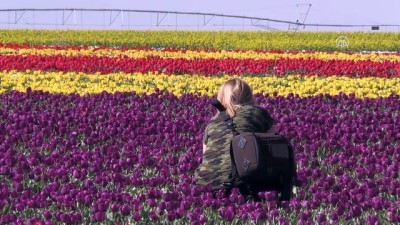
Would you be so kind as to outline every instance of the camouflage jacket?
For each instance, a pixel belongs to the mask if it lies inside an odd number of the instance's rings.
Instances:
[[[222,187],[223,182],[228,180],[231,170],[230,149],[230,145],[233,135],[231,131],[226,126],[220,114],[207,125],[203,138],[203,142],[207,146],[207,150],[203,155],[202,162],[195,172],[195,177],[198,184],[203,185],[210,184],[215,188]],[[233,120],[236,125],[236,129],[240,132],[267,132],[273,125],[273,120],[269,113],[264,108],[257,106],[246,105],[240,107],[236,112],[236,114]]]

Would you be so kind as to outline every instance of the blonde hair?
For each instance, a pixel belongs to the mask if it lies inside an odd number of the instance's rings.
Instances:
[[[251,87],[243,80],[238,78],[234,78],[228,80],[220,87],[217,98],[225,108],[230,117],[234,117],[236,115],[235,111],[243,105],[255,105],[256,103],[255,99],[253,95]],[[216,116],[220,113],[218,112]]]

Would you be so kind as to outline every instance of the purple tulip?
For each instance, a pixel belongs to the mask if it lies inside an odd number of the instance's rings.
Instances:
[[[140,221],[141,217],[140,213],[136,212],[132,215],[133,220],[137,222]]]
[[[141,213],[146,212],[146,202],[157,208],[148,215],[155,220],[166,221],[187,217],[191,222],[203,224],[207,219],[202,210],[208,210],[229,220],[236,215],[243,220],[279,219],[274,194],[261,193],[260,197],[268,200],[263,203],[246,203],[243,197],[235,189],[227,198],[223,192],[217,192],[214,199],[209,185],[196,186],[193,173],[202,160],[201,139],[206,124],[215,112],[208,103],[210,98],[191,95],[177,97],[162,91],[155,94],[139,96],[134,93],[101,94],[84,96],[51,94],[33,90],[28,94],[11,91],[0,96],[1,113],[0,135],[0,172],[8,185],[0,184],[0,208],[10,207],[14,210],[23,211],[28,207],[34,210],[41,208],[50,215],[42,214],[45,220],[80,222],[87,220],[84,213],[93,205],[92,222],[102,217],[96,213],[109,211],[114,216],[119,213],[129,215],[135,220],[141,221]],[[397,211],[389,210],[398,207],[399,203],[391,197],[400,194],[400,184],[397,180],[400,164],[394,159],[400,157],[398,146],[392,146],[400,136],[396,124],[400,123],[396,113],[400,111],[398,96],[373,99],[358,99],[351,95],[341,94],[337,96],[322,95],[306,98],[295,96],[277,97],[256,96],[257,101],[266,108],[277,121],[276,127],[278,131],[293,140],[298,165],[297,194],[286,204],[281,205],[285,212],[299,218],[300,223],[306,224],[334,222],[345,216],[351,223],[359,220],[365,211],[378,210],[392,223],[396,223],[399,217]],[[312,218],[308,212],[316,210],[321,213]],[[80,219],[73,213],[66,213],[65,208],[80,214]],[[24,148],[17,148],[21,142],[25,144]]]
[[[265,199],[268,201],[275,201],[277,198],[277,193],[275,192],[265,192]]]
[[[157,212],[151,211],[149,214],[149,218],[153,221],[157,221],[159,218],[157,214],[155,213]]]
[[[233,220],[234,216],[235,216],[235,212],[233,208],[234,207],[229,207],[227,208],[221,208],[220,210],[220,214],[223,219],[227,221],[229,221]]]
[[[130,215],[131,211],[132,210],[128,207],[130,206],[124,205],[121,207],[121,213],[123,216],[127,216]]]
[[[148,199],[147,202],[150,208],[151,207],[155,207],[157,204],[155,200],[153,199]]]
[[[278,218],[277,219],[279,223],[279,225],[289,225],[290,224],[285,217],[281,216]]]
[[[60,220],[60,221],[66,223],[70,223],[72,218],[71,217],[69,214],[65,213],[63,213],[62,215],[61,213]],[[99,221],[101,221],[100,219]]]
[[[299,218],[302,220],[306,221],[311,218],[311,212],[310,211],[306,211],[301,213],[300,214]]]
[[[360,216],[362,212],[361,207],[360,207],[357,205],[353,206],[350,208],[350,216],[353,218],[358,217]]]
[[[120,208],[119,205],[114,203],[115,204],[110,205],[112,206],[110,207],[112,212],[118,212]]]
[[[251,216],[253,221],[261,221],[267,218],[267,216],[265,212],[266,211],[260,210],[262,209],[258,209],[256,210],[253,212],[252,212]]]
[[[180,218],[179,219],[183,217],[185,214],[186,210],[184,208],[180,207],[175,210],[176,214],[176,218]]]
[[[167,215],[167,219],[168,221],[172,221],[176,219],[177,217],[176,212],[170,211],[168,211]]]
[[[368,215],[367,220],[367,224],[370,225],[377,225],[379,224],[379,220],[377,216],[372,214],[370,215]]]
[[[82,214],[78,212],[76,212],[72,214],[72,221],[76,223],[79,222],[83,221],[82,220]]]
[[[97,205],[97,211],[102,212],[106,212],[107,211],[107,207],[109,207],[103,202],[99,202]]]
[[[105,220],[106,218],[106,214],[103,212],[96,212],[94,215],[94,221],[101,222]]]
[[[47,210],[47,211],[44,212],[43,215],[46,221],[47,220],[48,221],[52,219],[52,217],[53,217],[51,212]]]

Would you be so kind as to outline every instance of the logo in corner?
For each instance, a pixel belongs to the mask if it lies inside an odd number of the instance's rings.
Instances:
[[[348,38],[345,36],[339,36],[336,40],[336,47],[344,49],[342,48],[348,48],[350,43],[349,42]]]

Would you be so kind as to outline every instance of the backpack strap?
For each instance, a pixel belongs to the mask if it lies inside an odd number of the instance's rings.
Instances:
[[[223,183],[223,186],[227,188],[228,190],[233,188],[234,187],[238,187],[243,184],[243,182],[239,177],[237,171],[233,153],[232,147],[230,147],[231,171],[229,178],[226,182]],[[211,104],[216,108],[217,108],[225,123],[226,127],[230,130],[231,130],[233,135],[236,136],[240,134],[235,128],[236,128],[236,124],[234,123],[232,118],[228,115],[225,108],[219,101],[215,99],[215,100],[211,101]]]
[[[236,128],[236,124],[233,121],[233,120],[226,111],[225,107],[217,100],[215,99],[216,100],[212,100],[211,103],[213,106],[217,108],[223,119],[227,128],[232,131],[233,135],[235,136],[241,134],[234,128]]]

